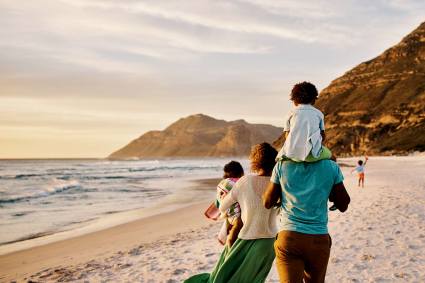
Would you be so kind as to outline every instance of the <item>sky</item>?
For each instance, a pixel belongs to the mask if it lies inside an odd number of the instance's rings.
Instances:
[[[421,0],[346,0],[311,1],[291,0],[231,0],[144,1],[122,0],[40,0],[34,1],[0,0],[0,158],[59,158],[104,157],[150,130],[162,130],[177,119],[193,114],[200,113],[227,120],[244,119],[252,123],[267,123],[282,127],[284,114],[290,109],[289,92],[296,82],[311,81],[320,91],[332,81],[360,63],[375,57],[399,41],[425,20],[425,1]]]

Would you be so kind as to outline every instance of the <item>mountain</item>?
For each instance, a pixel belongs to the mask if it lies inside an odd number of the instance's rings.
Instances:
[[[209,156],[214,157],[237,156],[247,156],[252,145],[262,142],[271,142],[282,133],[282,129],[274,126],[262,124],[250,124],[243,120],[230,121],[218,120],[202,114],[197,114],[180,119],[162,131],[149,131],[112,154],[107,158],[114,159],[149,158],[164,157],[200,157]]]
[[[321,92],[315,106],[324,112],[327,138],[326,143],[335,154],[342,155],[379,154],[402,154],[414,151],[425,151],[425,22],[404,38],[401,42],[390,48],[374,59],[362,63],[335,80]],[[278,146],[284,141],[282,137],[274,143]]]

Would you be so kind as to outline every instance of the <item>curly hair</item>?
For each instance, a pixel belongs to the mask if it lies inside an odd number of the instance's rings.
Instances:
[[[291,92],[291,98],[290,98],[294,103],[301,104],[314,104],[314,103],[318,96],[318,92],[316,88],[312,83],[304,81],[304,82],[296,84],[293,88]]]
[[[251,162],[251,170],[254,172],[258,172],[262,170],[266,172],[271,172],[276,163],[275,160],[277,153],[276,149],[269,144],[270,143],[263,142],[252,147],[251,152],[249,158]]]
[[[243,176],[244,175],[244,171],[243,168],[239,162],[235,161],[232,160],[224,166],[223,171],[224,171],[224,175],[223,178],[239,178]]]

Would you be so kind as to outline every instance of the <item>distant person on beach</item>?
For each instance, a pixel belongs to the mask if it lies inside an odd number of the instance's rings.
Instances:
[[[222,213],[219,210],[221,201],[223,200],[225,196],[229,194],[236,182],[245,174],[242,165],[236,161],[231,161],[225,165],[223,169],[224,173],[223,178],[219,183],[217,187],[217,192],[216,199],[212,205],[206,210],[205,215],[209,218],[215,220],[219,218],[224,220],[222,227],[218,235],[219,242],[224,245],[227,244],[230,248],[236,239],[238,234],[242,227],[242,222],[240,212],[240,207],[238,203],[236,203],[229,207],[226,212]]]
[[[364,188],[364,179],[365,177],[364,168],[368,160],[368,158],[369,157],[365,156],[365,160],[364,162],[361,160],[358,161],[358,166],[355,167],[351,172],[352,174],[355,170],[357,172],[358,176],[358,187],[360,187],[360,184],[362,188]]]
[[[307,162],[313,162],[325,159],[330,159],[332,155],[331,151],[321,143],[325,141],[325,132],[324,117],[323,113],[313,106],[318,96],[318,92],[315,86],[308,82],[303,82],[295,85],[291,92],[291,99],[295,107],[294,109],[290,111],[285,120],[284,128],[285,136],[285,142],[278,154],[277,160],[292,160],[298,162],[306,161]]]
[[[263,196],[263,203],[266,208],[281,207],[280,220],[278,227],[279,232],[274,245],[276,256],[276,265],[281,282],[299,283],[304,282],[324,282],[330,253],[331,241],[327,226],[328,220],[328,200],[333,201],[337,209],[343,212],[348,208],[350,198],[343,184],[343,176],[337,163],[331,160],[323,160],[315,162],[297,162],[281,160],[277,162],[266,191]]]
[[[238,181],[230,192],[222,201],[220,205],[220,211],[225,212],[234,204],[238,202],[240,206],[243,226],[235,243],[230,248],[226,245],[214,269],[211,273],[198,274],[186,280],[185,283],[200,282],[217,283],[240,282],[252,282],[259,283],[265,281],[270,270],[275,257],[273,246],[277,231],[276,223],[277,209],[267,209],[263,207],[261,198],[265,190],[270,179],[275,162],[277,152],[269,143],[262,143],[254,146],[251,151],[250,155],[251,169],[255,175],[245,175]]]

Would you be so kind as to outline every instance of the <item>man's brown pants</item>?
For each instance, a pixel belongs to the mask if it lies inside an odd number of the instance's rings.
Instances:
[[[324,282],[330,253],[331,243],[331,237],[327,234],[317,235],[307,234],[290,231],[280,231],[274,244],[276,256],[276,263],[281,283],[285,282],[296,283],[302,282],[315,283]]]

